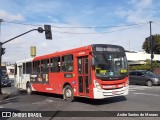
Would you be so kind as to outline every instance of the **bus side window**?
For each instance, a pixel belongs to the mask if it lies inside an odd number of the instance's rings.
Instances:
[[[26,65],[26,74],[31,74],[31,62],[27,62]]]
[[[65,55],[67,56],[62,56],[62,71],[67,72],[72,72],[73,70],[73,55]]]
[[[40,73],[40,61],[34,61],[33,64],[33,74]]]
[[[56,58],[51,58],[51,60],[50,67],[51,65],[50,70],[52,72],[60,72],[60,57],[54,57]]]
[[[44,73],[49,72],[49,59],[44,59],[46,60],[42,60],[41,63],[41,72]]]
[[[26,74],[26,63],[23,63],[23,74]]]
[[[78,60],[78,73],[81,74],[82,74],[82,59],[80,57]]]
[[[15,64],[15,71],[14,75],[17,75],[17,64]]]

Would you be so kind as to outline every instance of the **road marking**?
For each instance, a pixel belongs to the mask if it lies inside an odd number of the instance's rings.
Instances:
[[[146,90],[143,88],[128,88],[131,90]]]
[[[137,91],[135,90],[130,90],[129,88],[129,91]]]
[[[145,90],[145,88],[129,88],[129,90]]]
[[[153,87],[143,86],[130,86],[129,89],[130,91],[135,90],[140,90],[151,89]]]
[[[55,101],[50,99],[46,99],[44,100],[32,103],[33,104],[45,104],[54,102]]]
[[[133,93],[133,94],[146,95],[156,96],[160,96],[160,95],[156,94],[152,94],[144,93]]]
[[[0,108],[3,108],[1,105]]]
[[[142,88],[140,89],[144,88],[142,89],[151,88],[153,87],[143,86],[131,86],[128,88]]]

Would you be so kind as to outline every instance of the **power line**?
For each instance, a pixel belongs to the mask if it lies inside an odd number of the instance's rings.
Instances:
[[[104,26],[96,26],[98,27],[94,26],[86,26],[82,27],[78,26],[67,27],[61,26],[63,27],[59,26],[52,26],[50,27],[57,28],[107,28],[120,27],[133,26],[144,24],[145,23],[139,23],[135,24],[128,24],[118,25]],[[33,26],[37,26],[35,27],[40,26],[44,26],[42,25],[38,24],[40,25],[36,24],[38,25],[33,24],[23,23],[16,22],[2,21],[4,22],[14,24],[24,25]]]
[[[144,25],[145,24],[137,26],[136,26],[128,28],[125,28],[117,30],[107,32],[93,33],[80,33],[76,32],[78,33],[74,32],[66,32],[51,30],[54,32],[60,33],[71,34],[102,34],[111,33],[115,32],[122,31],[126,30],[140,27]]]
[[[79,27],[80,26],[74,27],[65,27],[53,26],[51,27],[60,28],[107,28],[120,27],[132,26],[141,25],[139,24],[143,24],[145,23],[141,23],[137,24],[129,24],[117,25],[113,26],[115,25],[111,26],[99,26],[95,27],[97,26],[93,26]]]
[[[160,24],[159,24],[155,22],[153,22],[153,24],[160,25]]]
[[[154,20],[153,23],[160,23],[160,20]]]
[[[4,21],[2,22],[13,24],[23,25],[28,26],[34,26],[35,27],[42,26],[44,25],[40,25],[36,24],[38,25],[25,23],[14,22]]]
[[[81,32],[83,33],[79,32],[74,32],[60,31],[53,30],[51,31],[59,33],[72,34],[102,34],[111,33],[115,32],[122,31],[135,28],[140,27],[146,24],[147,23],[148,25],[148,22],[143,23],[131,24],[116,25],[118,26],[114,25],[116,26],[112,25],[114,26],[99,26],[95,27],[91,26],[81,27],[76,26],[78,27],[66,27],[52,26],[50,27],[62,29],[61,28],[63,29],[64,28],[74,28],[72,29],[77,28],[111,28],[126,27],[130,27],[128,28],[124,28],[117,30],[105,32],[93,33],[85,33]],[[36,24],[38,25],[32,24],[20,23],[16,22],[2,21],[4,22],[14,24],[24,25],[37,27],[38,26],[42,26],[44,25],[40,25]]]

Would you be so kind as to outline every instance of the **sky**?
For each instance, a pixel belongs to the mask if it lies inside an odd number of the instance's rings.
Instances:
[[[43,27],[44,24],[51,25],[52,27],[52,40],[46,40],[44,33],[39,33],[36,31],[34,31],[3,45],[6,49],[5,51],[5,55],[3,55],[3,62],[11,62],[13,63],[19,60],[30,58],[30,46],[36,46],[37,50],[37,56],[70,49],[88,45],[93,44],[111,44],[123,46],[126,50],[135,51],[143,51],[142,48],[143,43],[146,37],[150,36],[150,26],[149,21],[153,21],[152,26],[152,34],[160,34],[160,0],[0,0],[0,19],[4,19],[0,26],[0,41],[3,42],[32,29],[36,29],[39,27]]]

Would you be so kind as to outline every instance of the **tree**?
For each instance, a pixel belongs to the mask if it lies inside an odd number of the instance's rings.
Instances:
[[[130,71],[135,70],[147,70],[151,71],[151,61],[150,60],[146,60],[146,64],[142,65],[129,66],[129,69]],[[157,61],[153,61],[152,65],[153,67],[153,69],[158,68],[160,68],[160,63]]]
[[[160,54],[160,35],[158,34],[152,36],[153,44],[153,50],[154,54]],[[142,50],[143,49],[148,53],[152,52],[151,51],[150,47],[151,49],[150,38],[151,37],[147,37],[146,39],[145,37],[145,40],[142,46]]]

